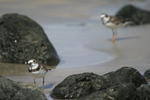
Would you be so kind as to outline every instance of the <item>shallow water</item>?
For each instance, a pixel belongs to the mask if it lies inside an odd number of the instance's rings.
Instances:
[[[78,25],[74,24],[76,25],[53,25],[47,26],[45,29],[45,33],[46,31],[47,35],[52,42],[53,40],[53,44],[55,47],[61,60],[57,68],[63,68],[78,67],[90,65],[99,63],[103,62],[107,60],[109,60],[110,55],[103,52],[92,50],[89,49],[84,46],[89,43],[95,39],[96,38],[100,36],[99,32],[97,31],[94,32],[95,27],[91,25],[86,25],[82,26],[77,24]]]

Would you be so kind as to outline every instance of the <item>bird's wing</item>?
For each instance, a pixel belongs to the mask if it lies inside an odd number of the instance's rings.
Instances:
[[[48,71],[48,70],[44,65],[40,64],[40,65],[42,69],[43,70]]]
[[[124,23],[125,21],[125,20],[119,17],[117,17],[111,16],[110,18],[110,22],[112,22],[116,24]]]

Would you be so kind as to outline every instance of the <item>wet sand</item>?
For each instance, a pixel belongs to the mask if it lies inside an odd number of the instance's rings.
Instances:
[[[99,15],[104,12],[112,14],[116,13],[119,8],[124,5],[124,1],[120,2],[118,0],[114,0],[114,2],[94,0],[94,2],[83,0],[76,2],[67,0],[63,0],[63,2],[58,2],[59,0],[48,2],[46,0],[42,2],[44,3],[37,2],[34,4],[34,2],[28,3],[30,7],[23,6],[19,6],[19,10],[17,7],[8,12],[12,12],[16,11],[23,14],[28,16],[40,23],[43,27],[48,25],[50,23],[56,25],[62,23],[66,25],[79,25],[79,27],[85,27],[89,29],[89,34],[94,35],[93,39],[84,45],[84,48],[97,52],[102,52],[106,53],[110,55],[105,62],[101,62],[83,66],[82,67],[60,68],[62,67],[57,68],[49,66],[49,68],[55,68],[47,74],[45,78],[45,83],[44,92],[47,96],[53,88],[58,84],[65,78],[70,75],[75,74],[86,72],[92,72],[101,75],[111,71],[114,71],[124,66],[128,66],[133,67],[139,71],[143,74],[145,70],[150,69],[150,45],[149,47],[150,39],[150,25],[146,25],[133,27],[122,28],[118,29],[118,36],[115,43],[111,43],[110,39],[111,39],[112,34],[111,30],[104,27],[101,23],[99,19]],[[4,67],[6,68],[5,72],[1,73],[6,77],[10,79],[15,81],[26,82],[33,85],[33,78],[28,74],[27,69],[27,64],[21,67],[23,74],[19,73],[19,71],[15,70],[12,74],[6,75],[9,66]],[[147,10],[149,6],[145,6],[143,2],[137,1],[132,4],[139,5],[144,8],[144,6]],[[36,79],[37,86],[41,88],[42,84],[42,79]],[[57,51],[57,43],[55,44],[52,39],[50,39],[56,48]],[[3,13],[8,13],[7,10],[3,9]],[[5,4],[9,5],[11,4],[6,2],[0,4]],[[46,97],[50,100],[52,99],[49,96]],[[10,9],[14,7],[13,6],[9,6]],[[80,30],[81,33],[86,30]],[[58,8],[54,10],[50,8]],[[29,12],[31,8],[33,12]],[[17,66],[13,64],[17,70]],[[19,2],[16,1],[18,6]],[[38,12],[42,12],[39,15]],[[12,5],[16,5],[15,3]],[[33,4],[34,6],[30,6]]]

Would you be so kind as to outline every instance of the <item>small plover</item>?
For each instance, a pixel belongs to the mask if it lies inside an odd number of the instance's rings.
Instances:
[[[47,69],[44,65],[37,63],[35,59],[32,59],[28,61],[29,66],[28,70],[30,75],[34,77],[34,85],[36,85],[35,79],[38,78],[43,78],[43,82],[42,89],[43,92],[44,82],[46,73],[52,69]]]
[[[106,14],[102,14],[100,17],[103,24],[105,26],[108,28],[112,29],[113,35],[111,41],[114,42],[115,42],[116,36],[117,38],[117,33],[116,29],[122,27],[123,27],[130,24],[134,24],[135,23],[131,21],[127,21],[124,19],[119,17],[111,16],[110,16]]]

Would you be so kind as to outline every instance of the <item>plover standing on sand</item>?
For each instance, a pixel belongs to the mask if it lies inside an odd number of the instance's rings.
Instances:
[[[104,26],[106,26],[108,28],[112,29],[113,35],[111,41],[114,42],[115,42],[116,36],[117,38],[117,33],[116,29],[122,27],[123,27],[130,24],[134,24],[135,23],[131,21],[127,21],[122,18],[118,17],[110,16],[106,14],[102,14],[100,17]]]
[[[28,61],[29,66],[28,70],[30,75],[34,77],[34,85],[36,85],[35,79],[38,78],[43,78],[43,82],[42,89],[43,92],[44,82],[46,73],[52,69],[47,69],[44,65],[37,63],[35,59],[32,59]]]

